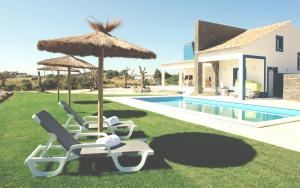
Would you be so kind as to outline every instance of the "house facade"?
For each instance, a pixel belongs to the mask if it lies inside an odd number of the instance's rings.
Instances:
[[[248,80],[259,85],[258,92],[260,96],[267,97],[281,97],[283,92],[283,75],[291,73],[300,73],[300,32],[291,21],[287,21],[252,29],[245,29],[197,20],[195,28],[195,41],[184,45],[184,60],[174,63],[161,65],[163,70],[174,69],[179,70],[179,85],[184,87],[188,81],[189,86],[193,86],[196,94],[206,92],[219,93],[221,89],[226,89],[230,91],[237,91],[239,99],[245,99]]]

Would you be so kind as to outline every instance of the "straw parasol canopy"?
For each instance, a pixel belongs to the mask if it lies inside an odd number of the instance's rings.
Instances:
[[[71,81],[70,77],[72,69],[73,68],[93,69],[97,69],[97,67],[83,60],[76,58],[72,56],[67,55],[65,56],[54,58],[48,59],[41,61],[38,62],[38,65],[43,65],[53,67],[60,67],[57,69],[65,68],[63,67],[67,68],[68,74],[68,102],[71,107]]]
[[[78,56],[94,56],[99,57],[98,68],[98,131],[102,129],[103,123],[103,71],[104,57],[120,57],[131,58],[152,59],[156,58],[156,54],[151,51],[128,42],[111,35],[110,32],[119,26],[122,22],[117,20],[110,22],[102,23],[95,19],[95,21],[88,21],[89,25],[96,31],[87,35],[74,36],[56,39],[48,40],[43,40],[39,41],[37,46],[39,50],[43,51],[43,50],[51,52],[60,53],[64,53],[69,55]]]
[[[67,67],[52,66],[43,66],[36,69],[39,71],[59,71],[63,72],[66,71],[64,72],[68,71]],[[79,72],[79,70],[75,69],[71,69],[71,72]]]
[[[68,68],[67,67],[51,66],[45,66],[37,68],[38,71],[49,71],[54,72],[52,71],[57,71],[57,75],[59,78],[60,72],[67,72],[68,70]],[[60,81],[58,77],[57,90],[57,98],[58,102],[60,99],[60,86],[59,88],[60,83],[59,83]],[[72,67],[71,72],[79,72],[79,70],[73,68]],[[39,80],[39,85],[40,83],[40,82]],[[39,73],[38,75],[40,75]],[[40,80],[40,76],[39,79]]]
[[[65,56],[54,58],[52,58],[41,61],[38,62],[38,65],[52,66],[59,67],[75,68],[92,69],[97,69],[97,67],[85,61],[72,56],[67,55]]]

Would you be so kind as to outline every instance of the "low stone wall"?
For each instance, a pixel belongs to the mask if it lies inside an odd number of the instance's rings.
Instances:
[[[13,93],[14,92],[9,92],[2,90],[0,90],[0,103],[4,101],[10,97]]]
[[[283,99],[290,100],[295,100],[300,101],[300,74],[284,74],[283,83]]]

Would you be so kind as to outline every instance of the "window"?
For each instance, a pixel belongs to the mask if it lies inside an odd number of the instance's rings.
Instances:
[[[297,57],[297,70],[300,70],[300,52],[298,52]]]
[[[281,52],[283,52],[283,36],[276,36],[276,51]]]

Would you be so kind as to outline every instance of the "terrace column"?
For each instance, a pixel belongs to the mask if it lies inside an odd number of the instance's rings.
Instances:
[[[183,85],[183,72],[184,71],[180,70],[179,75],[179,86],[182,87]]]
[[[201,94],[203,91],[203,63],[201,62],[199,62],[199,56],[198,52],[202,49],[200,49],[199,38],[200,22],[198,21],[196,21],[195,26],[195,32],[194,49],[195,58],[194,75],[194,84],[195,94]]]
[[[239,87],[238,86],[239,98],[241,100],[245,100],[245,87],[246,71],[245,60],[242,54],[241,57],[239,59]]]
[[[164,86],[165,86],[165,72],[166,71],[162,70],[161,75],[162,76],[161,81],[161,85]]]
[[[216,96],[219,92],[218,90],[219,84],[219,61],[214,62],[212,63],[212,67],[214,71],[215,79],[214,83],[215,91]]]
[[[194,78],[195,76],[194,84],[195,90],[195,94],[201,94],[203,91],[203,63],[199,62],[198,61],[197,57],[199,56],[196,56],[197,61],[195,61],[195,69]]]

